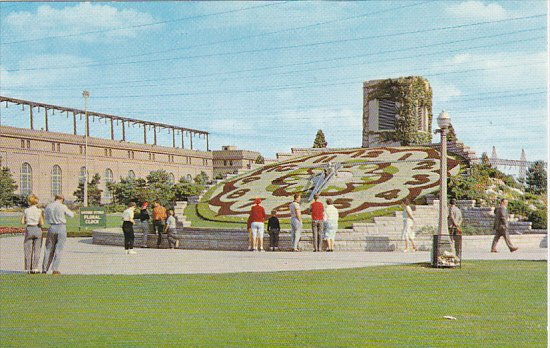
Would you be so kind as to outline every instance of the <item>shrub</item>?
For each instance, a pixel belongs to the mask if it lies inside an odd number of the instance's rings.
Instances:
[[[510,213],[518,215],[526,216],[531,210],[529,209],[528,205],[525,201],[521,200],[510,200],[508,205],[508,209]]]
[[[539,209],[529,213],[528,220],[533,223],[532,224],[532,228],[535,229],[547,229],[547,210],[545,209]]]

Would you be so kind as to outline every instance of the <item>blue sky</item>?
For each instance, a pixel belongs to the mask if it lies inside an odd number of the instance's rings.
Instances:
[[[82,89],[90,90],[89,110],[210,131],[211,148],[229,145],[259,151],[268,157],[291,148],[311,146],[317,129],[323,129],[330,147],[361,147],[362,80],[415,75],[425,76],[432,84],[434,118],[443,108],[449,112],[460,139],[480,154],[496,146],[499,157],[518,159],[523,147],[529,160],[547,159],[547,9],[545,1],[412,1],[330,2],[258,2],[0,3],[0,95],[74,107],[83,108]],[[2,125],[28,126],[19,109],[1,108]],[[65,127],[65,116],[53,115],[52,129],[62,131]],[[107,127],[96,124],[93,134],[107,135]],[[140,129],[130,130],[130,138],[139,141]],[[170,145],[172,137],[166,134],[161,142]]]

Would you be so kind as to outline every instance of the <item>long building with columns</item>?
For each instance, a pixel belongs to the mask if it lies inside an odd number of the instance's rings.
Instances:
[[[139,120],[34,102],[0,96],[2,107],[14,104],[19,107],[28,108],[30,129],[1,125],[0,130],[0,167],[5,166],[9,168],[18,186],[16,193],[22,195],[34,193],[44,202],[51,201],[56,194],[63,194],[69,202],[75,200],[74,193],[85,176],[85,153],[88,148],[88,171],[90,178],[97,172],[101,177],[99,188],[103,190],[102,203],[109,203],[112,197],[106,186],[106,182],[114,182],[126,177],[136,177],[145,178],[150,172],[161,169],[166,170],[174,182],[183,177],[190,180],[203,171],[211,178],[223,168],[216,168],[215,157],[226,158],[228,151],[210,151],[208,141],[208,132],[160,123]],[[77,134],[77,118],[82,118],[90,135],[90,125],[89,118],[96,117],[111,127],[111,139]],[[67,128],[72,134],[50,131],[48,125],[48,111],[53,111],[66,112],[68,117]],[[141,126],[144,131],[144,143],[139,143],[127,141],[124,128],[132,124]],[[169,129],[173,146],[162,146],[157,143],[157,129]],[[235,159],[234,163],[224,163],[223,171],[230,172],[245,168],[247,162]],[[206,150],[197,150],[193,145],[193,137],[206,140]],[[34,129],[38,108],[42,108],[43,126],[40,130]],[[122,128],[122,139],[115,139],[114,124]],[[152,129],[153,135],[148,144],[148,136]]]

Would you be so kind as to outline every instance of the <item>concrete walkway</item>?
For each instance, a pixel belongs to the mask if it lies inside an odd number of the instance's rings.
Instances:
[[[264,272],[305,270],[351,268],[385,265],[410,264],[430,261],[430,252],[403,253],[399,252],[322,252],[318,253],[308,252],[293,253],[289,252],[252,252],[151,249],[136,249],[137,255],[126,255],[121,247],[95,245],[91,243],[91,238],[69,238],[66,243],[60,269],[62,274],[184,274],[207,273]],[[474,249],[464,250],[464,260],[547,260],[548,249],[542,248],[521,249],[514,253],[507,252],[503,241],[500,242],[499,253],[488,253],[489,245],[482,250]],[[23,269],[23,236],[12,236],[0,238],[0,273],[21,273]]]

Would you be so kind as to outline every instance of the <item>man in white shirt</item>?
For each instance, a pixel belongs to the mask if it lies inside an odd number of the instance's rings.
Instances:
[[[52,265],[52,274],[56,275],[60,275],[59,268],[63,248],[67,237],[66,224],[66,216],[74,217],[74,213],[69,210],[67,206],[63,204],[64,200],[64,195],[55,195],[55,201],[47,205],[44,211],[46,223],[50,224],[46,241],[46,248],[42,268],[42,273],[46,273]]]

